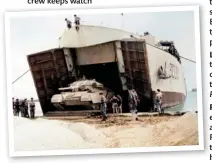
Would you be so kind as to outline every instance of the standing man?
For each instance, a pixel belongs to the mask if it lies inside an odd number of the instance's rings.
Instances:
[[[13,96],[12,100],[13,110],[13,115],[15,116],[16,115],[15,104],[15,100]]]
[[[30,108],[30,118],[34,119],[35,115],[35,104],[33,98],[31,98],[31,100],[29,104]]]
[[[132,90],[128,90],[128,103],[129,109],[132,115],[133,120],[134,118],[135,115],[136,117],[136,113],[134,100],[133,95],[131,91]]]
[[[162,113],[162,108],[161,107],[162,103],[162,99],[163,95],[160,90],[161,89],[157,89],[155,96],[155,102],[156,108],[159,113]]]
[[[130,111],[132,114],[133,120],[135,117],[135,120],[138,120],[137,113],[137,108],[139,101],[139,99],[137,93],[133,88],[132,90],[127,91],[129,92],[129,94],[128,103]]]
[[[25,105],[24,100],[20,100],[20,107],[21,117],[25,117]]]
[[[67,28],[70,29],[71,29],[72,25],[72,22],[66,18],[65,19],[65,20],[67,24]]]
[[[80,24],[80,18],[76,15],[74,15],[76,27],[77,26],[81,25]]]
[[[18,116],[19,116],[20,108],[20,104],[19,99],[16,99],[15,106],[14,105],[15,109],[15,115]]]
[[[118,99],[114,94],[110,101],[112,103],[113,113],[113,114],[118,113]]]
[[[100,110],[103,116],[103,120],[104,122],[107,118],[106,111],[107,108],[106,99],[102,92],[100,94],[100,101],[101,99],[100,106]]]
[[[24,107],[25,117],[28,118],[29,118],[28,107],[28,103],[27,99],[24,99]]]
[[[117,112],[122,113],[122,99],[120,95],[118,93],[116,96],[118,100],[118,109],[119,111]]]
[[[80,22],[80,18],[76,15],[74,15],[75,19],[76,30],[78,31],[79,29]]]

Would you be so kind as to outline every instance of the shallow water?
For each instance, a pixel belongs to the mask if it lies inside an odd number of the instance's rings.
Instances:
[[[187,97],[185,101],[184,105],[181,106],[168,109],[167,111],[196,111],[198,110],[197,105],[197,92],[188,92],[187,95]]]

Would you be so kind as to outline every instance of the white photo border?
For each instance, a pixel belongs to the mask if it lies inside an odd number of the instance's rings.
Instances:
[[[11,157],[26,156],[35,156],[68,155],[91,154],[100,154],[123,153],[130,153],[153,152],[160,152],[181,151],[185,151],[204,150],[203,124],[203,115],[202,92],[202,71],[201,62],[200,39],[200,34],[199,11],[199,5],[194,5],[190,6],[177,6],[155,7],[140,7],[122,8],[100,9],[75,9],[67,10],[28,11],[15,11],[5,12],[5,30],[6,52],[6,60],[7,98],[8,121],[9,141],[9,153]],[[11,88],[12,80],[12,76],[11,78],[12,70],[11,64],[12,59],[10,45],[10,19],[16,17],[44,16],[50,16],[68,14],[97,14],[120,13],[134,13],[157,12],[171,12],[175,11],[194,11],[195,33],[195,41],[196,65],[196,71],[197,89],[198,123],[199,145],[191,146],[174,146],[152,147],[126,148],[119,148],[87,149],[82,149],[60,150],[38,151],[14,151],[13,116],[12,105],[11,98],[12,100],[12,86]]]

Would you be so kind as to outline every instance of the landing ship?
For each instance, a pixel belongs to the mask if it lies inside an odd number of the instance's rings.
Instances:
[[[59,48],[51,49],[33,54],[28,55],[28,61],[41,106],[44,114],[53,111],[57,111],[58,107],[52,107],[51,99],[56,94],[58,94],[59,88],[67,87],[71,83],[78,81],[84,76],[88,79],[94,79],[116,93],[120,94],[123,99],[123,112],[129,112],[128,105],[128,90],[135,89],[140,99],[140,105],[138,108],[138,112],[149,111],[154,107],[154,95],[156,90],[160,89],[164,95],[162,107],[165,109],[183,104],[186,97],[186,88],[184,76],[180,58],[173,41],[156,41],[155,37],[149,34],[140,35],[121,30],[104,27],[83,25],[79,25],[79,31],[74,28],[66,29],[59,40]],[[55,81],[51,76],[55,76]]]

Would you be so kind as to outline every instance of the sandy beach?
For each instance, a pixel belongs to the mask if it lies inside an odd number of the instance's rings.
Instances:
[[[126,116],[111,117],[106,121],[101,121],[101,117],[90,117],[76,116],[39,118],[35,120],[26,119],[18,117],[14,117],[14,131],[15,149],[16,151],[47,150],[72,149],[106,148],[144,147],[169,146],[198,145],[198,132],[197,113],[187,113],[182,116],[147,116],[139,117],[139,121],[132,121],[132,117]]]

